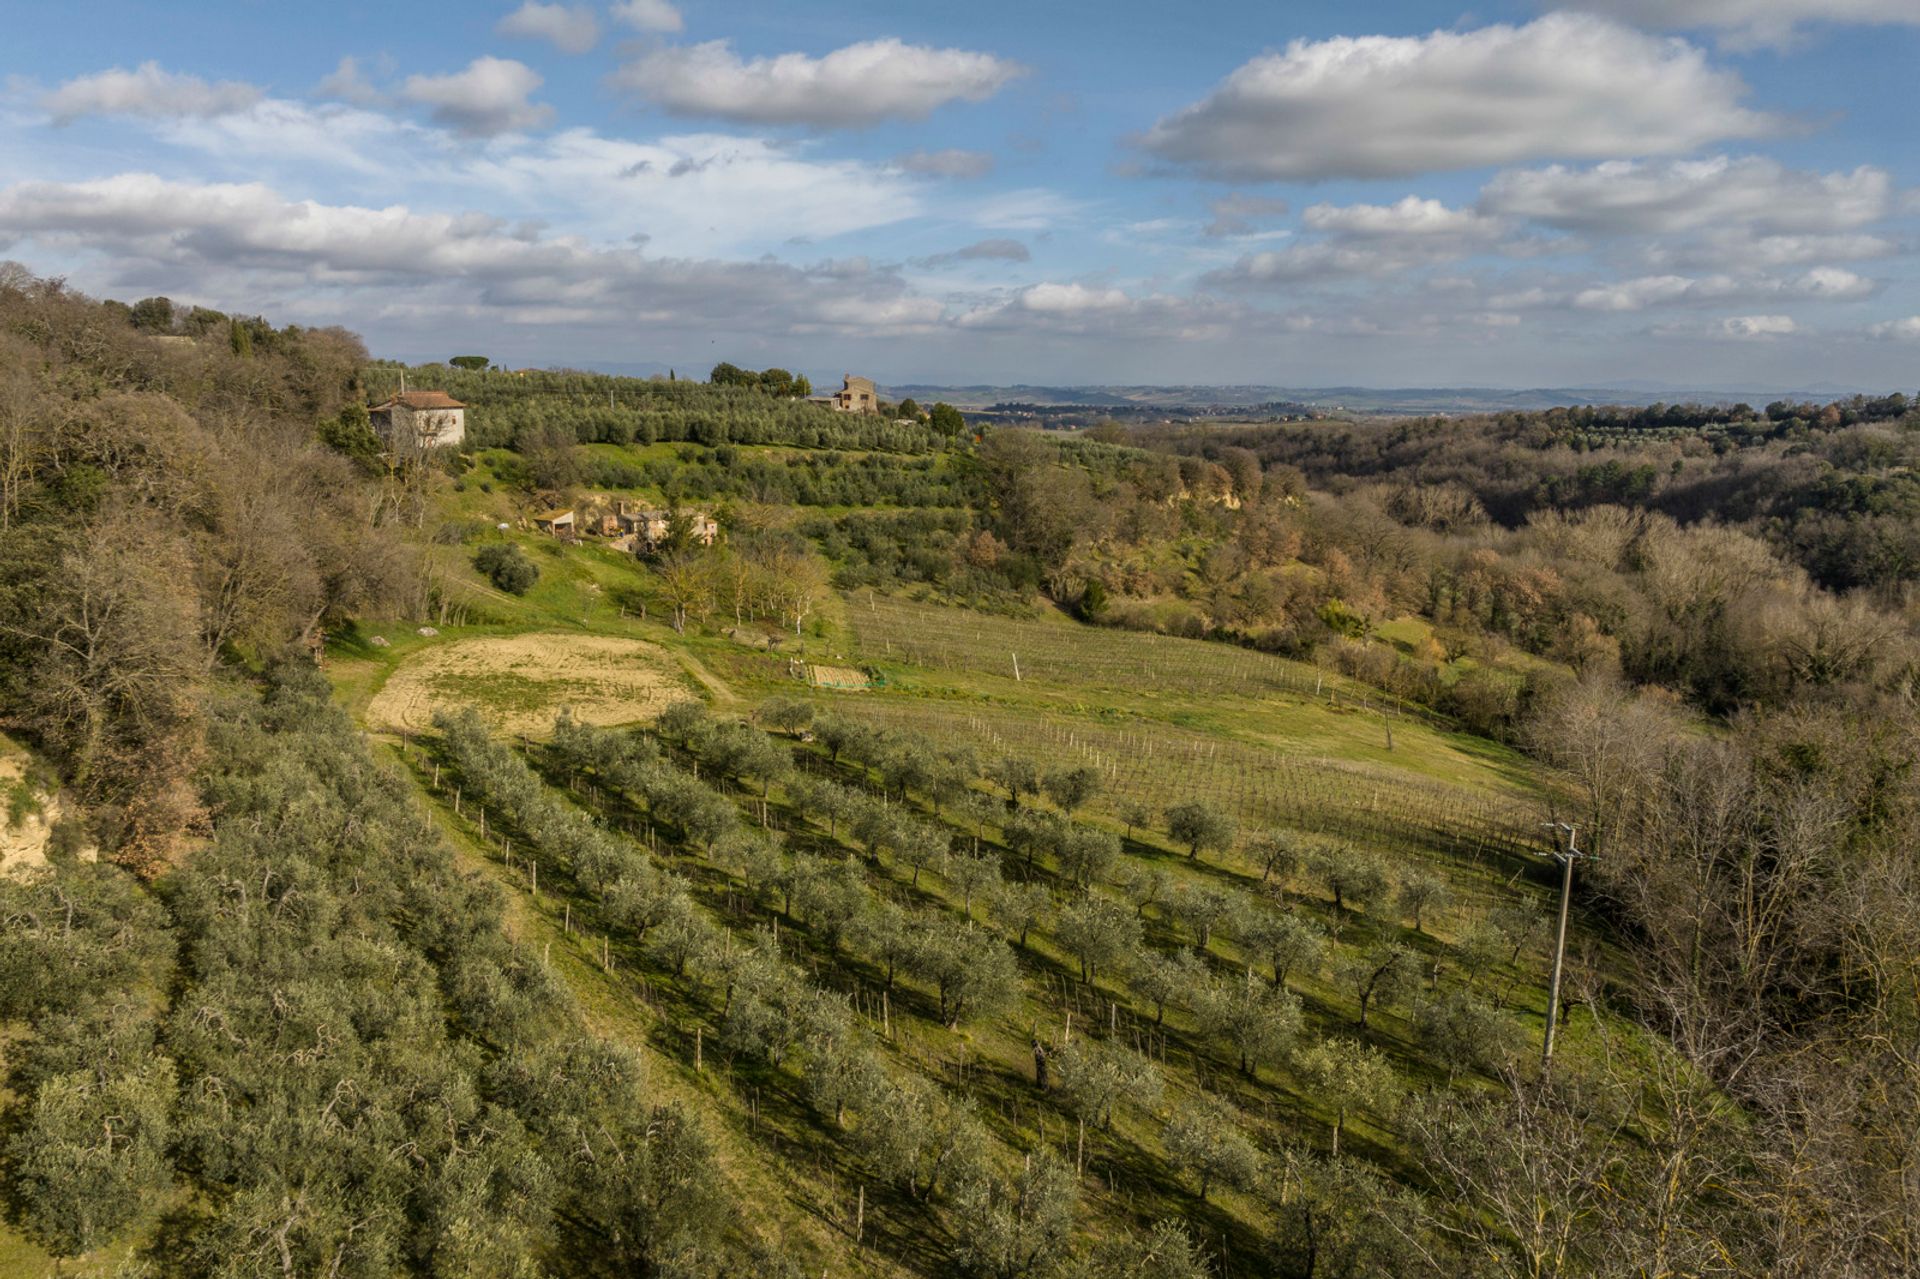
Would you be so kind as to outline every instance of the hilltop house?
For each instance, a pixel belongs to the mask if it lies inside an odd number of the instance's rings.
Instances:
[[[456,446],[463,440],[465,405],[440,391],[403,391],[369,410],[370,425],[387,444],[422,449]]]
[[[842,389],[831,396],[813,397],[813,401],[838,412],[878,413],[880,403],[875,383],[870,379],[849,374],[844,376]]]

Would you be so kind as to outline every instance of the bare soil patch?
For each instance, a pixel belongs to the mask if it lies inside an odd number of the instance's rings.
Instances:
[[[856,690],[869,688],[871,680],[865,672],[857,668],[816,664],[812,664],[809,669],[810,683],[819,688],[842,690]]]
[[[371,729],[409,733],[429,730],[434,712],[443,707],[471,706],[508,733],[542,736],[550,732],[555,715],[565,706],[580,720],[601,726],[650,720],[670,703],[691,697],[670,655],[658,645],[639,640],[561,633],[472,638],[423,650],[403,661],[369,703],[365,716]]]

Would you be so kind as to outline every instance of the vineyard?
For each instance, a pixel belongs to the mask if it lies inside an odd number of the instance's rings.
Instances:
[[[1130,803],[1156,812],[1175,802],[1198,799],[1229,811],[1245,826],[1275,826],[1360,841],[1402,857],[1442,855],[1479,864],[1491,857],[1537,855],[1543,810],[1537,797],[1516,791],[1501,793],[1464,789],[1387,767],[1316,758],[1145,720],[1110,721],[1001,706],[905,697],[876,697],[830,704],[859,719],[933,740],[973,743],[984,755],[1009,754],[1092,767],[1102,778],[1102,793],[1091,809],[1116,819]]]
[[[1142,632],[1078,626],[1057,620],[1027,620],[924,603],[868,591],[848,600],[848,617],[860,649],[869,660],[906,663],[927,670],[996,676],[1048,685],[1133,694],[1179,693],[1206,696],[1253,697],[1277,694],[1324,698],[1330,687],[1359,705],[1384,706],[1384,694],[1307,665],[1250,649]]]

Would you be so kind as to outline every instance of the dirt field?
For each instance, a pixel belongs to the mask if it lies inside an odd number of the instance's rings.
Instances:
[[[857,668],[814,664],[810,668],[810,682],[818,687],[841,690],[855,690],[869,688],[870,682],[865,672]]]
[[[538,736],[549,733],[556,713],[564,706],[585,722],[607,725],[649,720],[671,702],[691,697],[672,658],[660,646],[636,640],[572,634],[535,634],[469,639],[429,648],[405,660],[368,704],[366,718],[370,729],[411,733],[426,730],[437,707],[471,705],[505,731]]]

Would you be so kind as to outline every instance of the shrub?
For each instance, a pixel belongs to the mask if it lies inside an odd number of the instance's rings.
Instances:
[[[539,569],[524,554],[518,546],[512,543],[491,543],[477,552],[474,558],[474,566],[489,579],[496,588],[514,595],[522,595],[535,584],[539,577]]]

